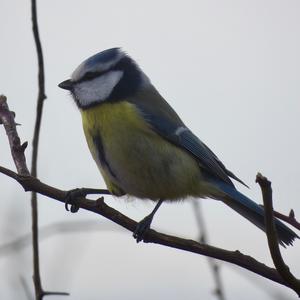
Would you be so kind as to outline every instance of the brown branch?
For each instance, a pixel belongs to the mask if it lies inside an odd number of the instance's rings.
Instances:
[[[23,143],[22,145],[16,129],[16,124],[14,120],[15,114],[9,110],[6,97],[4,95],[0,95],[0,124],[3,124],[8,138],[11,151],[12,157],[14,161],[18,174],[24,175],[28,175],[30,174],[27,167],[24,152],[27,146],[27,142]]]
[[[230,251],[200,243],[195,241],[176,237],[160,233],[153,230],[149,230],[145,237],[145,242],[150,242],[210,257],[214,258],[234,264],[257,274],[270,280],[285,286],[290,287],[290,284],[283,280],[276,269],[269,267],[253,258],[238,251]],[[76,198],[76,203],[79,207],[103,216],[117,224],[132,232],[136,229],[137,223],[123,214],[107,205],[102,198],[95,201],[80,197]],[[0,166],[0,172],[12,178],[21,184],[25,191],[33,191],[64,203],[68,192],[49,186],[33,176],[18,174],[4,167]],[[23,160],[24,152],[16,151],[17,147],[11,149],[13,157],[17,160],[16,164],[20,165],[24,168],[26,165],[24,158]],[[13,136],[18,136],[16,130],[11,131],[6,133]],[[2,117],[3,115],[2,106],[0,106],[0,122],[3,121]],[[17,146],[20,146],[20,138],[18,140]]]
[[[214,293],[217,297],[217,298],[221,300],[225,300],[225,296],[223,284],[220,272],[220,267],[216,260],[209,257],[208,258],[208,263],[212,272],[215,283],[215,288]],[[201,208],[201,207],[198,201],[193,201],[194,210],[200,233],[199,236],[199,242],[204,244],[208,244],[208,236],[206,227],[203,214]]]
[[[272,199],[272,193],[271,182],[265,177],[258,173],[256,179],[261,188],[265,210],[265,214],[266,232],[270,251],[273,262],[278,272],[283,279],[289,287],[295,291],[300,298],[300,280],[295,277],[290,271],[288,266],[285,263],[283,259],[279,248],[277,232],[275,227],[274,220],[273,208]]]
[[[12,156],[15,163],[18,174],[10,170],[6,169],[2,169],[3,173],[10,177],[15,178],[13,179],[18,180],[21,178],[30,178],[30,174],[27,167],[24,152],[28,143],[26,142],[22,144],[16,130],[16,124],[14,120],[15,114],[9,110],[6,97],[2,95],[0,97],[0,121],[4,126],[9,142]],[[41,284],[39,272],[38,242],[37,235],[37,215],[33,215],[33,222],[35,229],[33,227],[34,259],[34,282],[36,295],[36,299],[41,299],[49,292],[46,292],[42,289]],[[56,293],[54,294],[61,295],[69,295],[66,293]],[[34,211],[37,212],[37,210]]]

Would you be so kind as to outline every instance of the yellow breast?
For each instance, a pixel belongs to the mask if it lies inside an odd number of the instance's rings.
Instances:
[[[83,127],[87,142],[92,155],[101,173],[108,188],[113,194],[118,195],[124,194],[119,181],[115,175],[118,170],[110,171],[113,165],[117,162],[126,160],[126,153],[135,147],[130,144],[133,137],[136,132],[141,132],[142,135],[152,133],[146,123],[142,122],[133,105],[124,101],[125,102],[111,103],[106,103],[87,109],[81,111]],[[103,164],[99,158],[99,151],[101,151],[94,141],[95,137],[100,137],[102,142],[105,158],[107,161],[109,158],[109,168]],[[131,162],[126,161],[126,165]],[[115,176],[112,176],[112,171]]]
[[[91,152],[100,170],[109,189],[119,195],[123,191],[128,194],[141,198],[157,199],[161,198],[166,199],[174,199],[183,198],[189,195],[195,196],[199,196],[200,170],[197,161],[185,151],[173,145],[154,132],[150,126],[145,121],[138,111],[134,104],[124,101],[115,103],[104,103],[95,107],[81,111],[84,131]],[[102,142],[105,160],[109,166],[109,169],[99,158],[99,149],[94,141],[96,136],[100,136]]]

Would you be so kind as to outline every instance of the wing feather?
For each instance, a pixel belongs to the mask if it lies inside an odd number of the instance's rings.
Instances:
[[[231,185],[234,185],[229,177],[230,177],[238,181],[246,186],[243,182],[224,166],[222,162],[218,158],[202,141],[187,128],[179,117],[169,104],[164,99],[153,87],[147,90],[141,91],[133,98],[129,99],[128,101],[136,105],[146,122],[161,136],[177,146],[189,152],[198,160],[200,167],[204,168],[208,173]]]

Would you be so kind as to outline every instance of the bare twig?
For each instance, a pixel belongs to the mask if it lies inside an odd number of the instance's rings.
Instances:
[[[261,188],[265,210],[265,216],[266,230],[268,241],[268,243],[273,262],[278,272],[283,279],[290,288],[294,290],[300,298],[300,280],[295,277],[290,271],[288,266],[285,263],[281,255],[278,242],[278,238],[277,233],[274,222],[273,206],[272,201],[272,193],[271,182],[265,177],[258,173],[256,179]]]
[[[209,257],[208,258],[208,262],[212,272],[215,283],[215,288],[214,293],[217,297],[217,298],[221,300],[225,300],[225,296],[223,284],[220,272],[220,267],[216,260]],[[200,233],[199,236],[199,242],[204,244],[208,244],[208,236],[204,219],[204,216],[202,212],[201,206],[198,201],[193,201],[194,210]]]
[[[12,176],[17,180],[18,177],[23,179],[31,177],[27,167],[24,152],[28,143],[26,142],[22,144],[16,130],[16,124],[14,120],[15,114],[9,110],[9,108],[7,104],[7,100],[5,96],[1,95],[0,98],[0,124],[3,124],[9,141],[12,156],[16,166],[18,174],[14,172],[9,170],[5,171],[6,175]],[[36,297],[36,299],[42,299],[46,294],[46,292],[42,290],[40,283],[40,279],[37,281],[35,276],[34,278]],[[38,266],[38,255],[34,260],[35,267]],[[62,293],[58,292],[58,293],[55,292],[56,295],[68,295],[68,293]],[[33,274],[36,276],[36,273]]]
[[[43,55],[39,34],[38,24],[37,17],[36,0],[31,0],[31,8],[32,28],[36,47],[38,62],[38,96],[37,103],[36,116],[33,139],[32,146],[32,154],[31,175],[35,177],[37,176],[37,165],[38,149],[40,130],[43,108],[44,100],[46,99],[45,90],[44,66]],[[32,190],[31,199],[32,225],[33,260],[33,272],[34,270],[33,278],[34,282],[36,299],[41,300],[46,293],[43,291],[40,274],[39,257],[38,214],[37,193]]]
[[[12,156],[17,170],[18,174],[23,175],[28,175],[30,174],[27,167],[24,152],[27,145],[27,141],[21,145],[21,142],[16,130],[16,124],[14,120],[15,114],[9,110],[6,97],[4,95],[0,95],[0,124],[3,124],[8,137],[9,142]]]

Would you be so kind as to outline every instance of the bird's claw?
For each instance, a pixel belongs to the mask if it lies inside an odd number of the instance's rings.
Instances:
[[[84,188],[75,188],[77,189],[73,189],[67,192],[65,198],[65,208],[67,211],[71,211],[73,213],[77,212],[79,210],[78,199],[78,198],[82,197],[81,198],[88,196],[87,195],[109,194],[111,193],[107,190],[102,189]],[[69,205],[71,206],[69,210]]]
[[[148,215],[138,223],[134,232],[133,231],[133,236],[136,240],[137,244],[138,243],[141,241],[145,241],[145,236],[149,230],[153,217],[152,215]]]
[[[79,206],[76,202],[76,199],[79,197],[84,197],[86,196],[86,192],[85,194],[84,189],[77,188],[67,192],[67,194],[65,198],[65,209],[68,211],[72,211],[70,212],[74,213],[78,212],[79,208]],[[69,206],[70,204],[70,208],[69,210]]]

